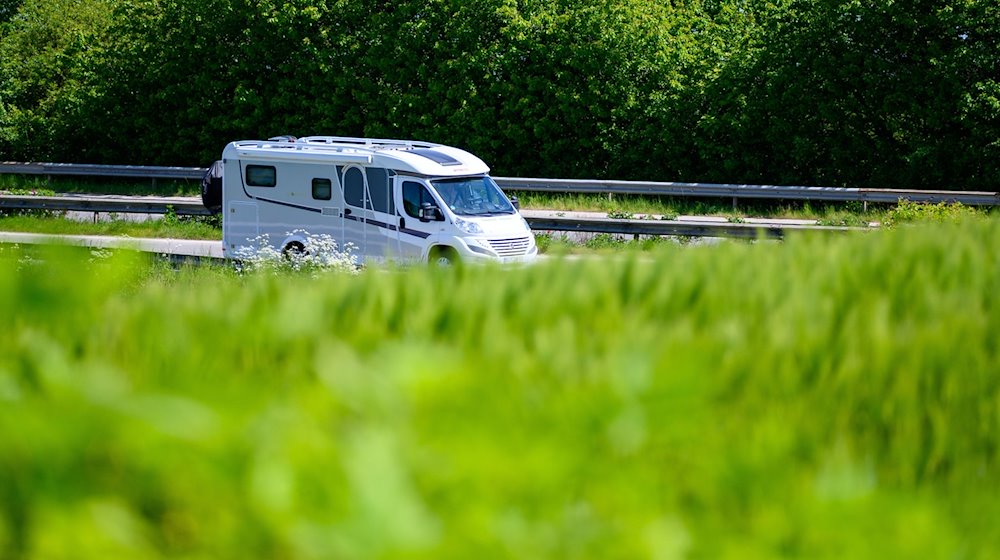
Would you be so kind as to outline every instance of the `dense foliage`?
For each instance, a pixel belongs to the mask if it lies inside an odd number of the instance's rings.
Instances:
[[[995,0],[921,0],[914,2],[860,2],[856,0],[691,0],[668,2],[637,0],[451,0],[380,2],[365,0],[7,0],[0,4],[0,159],[149,164],[208,165],[227,141],[288,133],[417,138],[460,145],[482,155],[499,174],[539,176],[996,190],[1000,181],[1000,10]]]
[[[1000,470],[996,435],[1000,421],[998,222],[974,221],[848,237],[795,237],[782,244],[760,243],[669,250],[656,258],[544,263],[524,269],[370,271],[360,275],[239,277],[214,271],[159,271],[137,263],[0,251],[0,451],[0,558],[26,558],[991,558],[1000,546]]]

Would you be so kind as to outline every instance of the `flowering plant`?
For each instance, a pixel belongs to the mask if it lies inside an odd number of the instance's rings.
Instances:
[[[355,273],[359,270],[358,257],[354,254],[355,246],[348,242],[341,247],[331,236],[326,234],[314,235],[300,229],[286,234],[302,238],[302,242],[292,241],[281,251],[271,242],[268,234],[259,235],[253,239],[253,245],[238,247],[233,256],[240,262],[243,271],[261,271],[280,272],[284,271],[317,273],[328,271]]]

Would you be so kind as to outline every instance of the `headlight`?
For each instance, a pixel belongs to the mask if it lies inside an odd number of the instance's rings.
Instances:
[[[459,229],[468,234],[482,234],[483,230],[481,226],[477,223],[459,218],[456,218],[454,223]]]

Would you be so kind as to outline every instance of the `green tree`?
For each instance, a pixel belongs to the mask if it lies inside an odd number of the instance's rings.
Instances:
[[[966,175],[968,187],[1000,191],[1000,3],[981,1],[965,4],[963,9],[953,15],[959,41],[949,60],[955,79],[961,80],[964,85],[959,101],[956,126],[967,132],[967,144],[956,162]]]
[[[112,0],[27,0],[21,7],[16,17],[0,26],[0,152],[13,159],[46,159],[71,155],[73,151],[62,147],[79,140],[76,135],[83,109],[99,91],[91,73],[91,61],[96,53],[97,36],[110,24]]]
[[[739,63],[729,66],[707,91],[708,112],[699,125],[699,146],[706,158],[705,173],[712,179],[855,186],[929,188],[967,188],[997,184],[996,166],[990,162],[1000,131],[992,103],[995,98],[997,8],[994,2],[929,0],[907,3],[864,3],[855,1],[797,0],[768,21],[764,32]]]
[[[635,172],[634,158],[621,157],[637,139],[633,123],[646,116],[652,99],[663,96],[683,80],[676,75],[678,52],[690,49],[690,27],[678,22],[685,15],[668,7],[642,2],[579,1],[571,2],[497,0],[375,3],[356,0],[253,3],[233,0],[152,2],[139,0],[119,10],[102,80],[109,85],[104,102],[130,107],[131,123],[108,123],[108,129],[122,128],[129,159],[185,164],[217,154],[223,143],[237,137],[259,137],[285,133],[420,138],[470,147],[504,173],[588,176]]]
[[[0,0],[0,23],[6,22],[13,18],[17,12],[23,0]]]
[[[308,0],[285,2],[234,0],[174,0],[167,2],[136,0],[119,10],[109,46],[100,71],[107,85],[106,105],[129,106],[131,119],[107,124],[120,142],[115,148],[133,161],[179,164],[202,164],[218,157],[225,143],[234,139],[261,138],[287,133],[299,135],[345,130],[337,124],[371,105],[356,107],[352,98],[359,94],[352,78],[364,72],[356,54],[367,29],[361,2],[327,2]]]
[[[100,78],[104,94],[92,107],[93,125],[104,138],[92,158],[102,160],[117,157],[129,163],[205,165],[221,153],[216,136],[231,134],[238,125],[233,112],[236,65],[244,56],[245,47],[252,39],[244,22],[249,14],[245,5],[227,0],[170,0],[162,3],[138,0],[121,4],[115,13],[115,21],[95,72]]]
[[[0,152],[7,158],[119,163],[205,165],[232,139],[307,134],[418,138],[467,147],[485,158],[497,174],[860,186],[996,189],[1000,181],[1000,33],[1000,6],[988,0],[920,0],[906,4],[832,0],[684,0],[658,4],[639,0],[446,0],[382,2],[359,0],[24,0],[1,5],[0,42]]]

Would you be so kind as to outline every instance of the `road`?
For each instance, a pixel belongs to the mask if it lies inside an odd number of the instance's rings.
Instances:
[[[185,257],[214,258],[223,258],[221,240],[193,240],[119,237],[115,236],[59,235],[11,232],[0,232],[0,243],[23,244],[60,244],[83,247],[114,249],[126,249]]]

